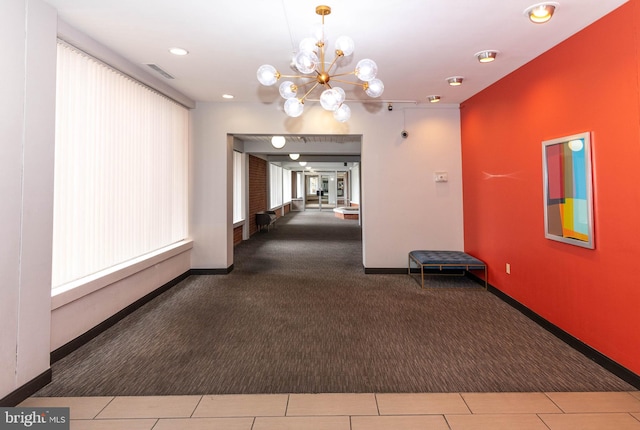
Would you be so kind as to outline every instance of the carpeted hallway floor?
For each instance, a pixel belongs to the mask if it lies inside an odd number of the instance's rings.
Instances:
[[[362,265],[361,235],[357,221],[336,219],[331,212],[309,212],[288,213],[271,231],[259,233],[235,248],[234,272],[221,276],[192,276],[160,296],[68,356],[53,365],[53,382],[38,392],[37,396],[82,396],[271,393],[525,392],[552,391],[631,391],[636,389],[575,351],[505,303],[466,278],[437,277],[429,280],[434,287],[424,291],[407,275],[364,275]]]

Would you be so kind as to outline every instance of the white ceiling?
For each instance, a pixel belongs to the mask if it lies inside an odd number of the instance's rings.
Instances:
[[[360,59],[371,58],[379,65],[378,77],[384,81],[385,91],[378,103],[426,103],[427,95],[440,94],[443,104],[457,105],[624,3],[627,0],[561,0],[552,21],[542,25],[530,23],[524,14],[524,9],[542,0],[400,0],[393,3],[369,0],[163,0],[43,0],[56,8],[63,21],[147,70],[146,64],[155,64],[176,78],[172,80],[156,76],[195,101],[232,103],[243,102],[282,103],[277,86],[263,87],[257,82],[256,71],[261,64],[271,64],[284,74],[292,73],[289,67],[291,57],[301,39],[310,35],[322,20],[314,11],[319,4],[328,4],[333,10],[324,20],[330,46],[339,35],[348,35],[355,41],[355,52],[339,73],[352,70]],[[261,150],[252,152],[291,169],[300,168],[297,162],[287,161],[287,152],[294,150],[303,154],[314,168],[337,170],[358,161],[359,157],[329,150],[322,155],[316,153],[322,144],[295,148],[288,142],[286,150],[274,150],[265,136],[235,136],[251,145],[262,141]],[[495,62],[481,65],[474,56],[477,52],[489,49],[501,52]],[[340,142],[330,142],[331,137],[307,136],[308,142],[347,145],[360,137],[344,136]],[[357,86],[344,86],[349,100],[368,99]],[[464,84],[459,87],[450,87],[445,80],[451,76],[464,76]],[[167,52],[170,47],[183,47],[191,53],[180,58]],[[223,100],[222,94],[234,94],[234,100]]]
[[[524,15],[524,10],[540,0],[403,0],[395,2],[364,0],[326,0],[333,12],[324,20],[331,41],[343,34],[352,37],[357,45],[347,72],[362,58],[371,58],[377,62],[386,90],[379,101],[414,102],[424,103],[427,95],[441,94],[443,103],[460,103],[622,4],[626,0],[561,0],[553,20],[546,24],[531,24]],[[325,1],[286,0],[44,0],[56,8],[62,20],[137,64],[155,63],[176,78],[166,82],[194,100],[222,102],[222,94],[228,93],[236,96],[231,102],[265,102],[282,103],[276,87],[262,87],[256,80],[256,69],[263,64],[272,64],[284,73],[289,73],[288,65],[300,39],[309,35],[322,18],[315,13],[315,7]],[[473,55],[486,48],[501,51],[496,62],[481,65]],[[445,77],[462,75],[466,79],[461,87],[448,87]],[[170,54],[167,49],[175,46],[186,48],[191,53],[181,58]],[[359,91],[348,98],[362,98]]]

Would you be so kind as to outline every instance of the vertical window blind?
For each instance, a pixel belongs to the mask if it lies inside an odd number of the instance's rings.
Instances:
[[[244,220],[244,215],[243,205],[244,199],[244,171],[243,154],[235,150],[233,153],[233,222],[235,223]]]
[[[282,189],[282,171],[283,169],[279,166],[269,163],[269,175],[270,209],[276,208],[282,205],[283,190]]]
[[[304,176],[303,172],[296,172],[297,185],[296,186],[296,198],[304,198]]]
[[[57,59],[57,82],[54,203],[53,269],[52,284],[54,288],[144,255],[185,239],[188,234],[188,152],[189,114],[186,108],[67,44],[59,41]]]
[[[283,204],[291,203],[292,197],[292,190],[291,171],[283,168],[282,170],[283,180],[282,178],[283,194]]]

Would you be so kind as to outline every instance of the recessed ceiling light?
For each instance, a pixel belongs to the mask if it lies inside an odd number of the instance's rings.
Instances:
[[[427,97],[430,103],[436,103],[440,101],[441,97],[438,95],[432,95]]]
[[[486,51],[482,51],[475,54],[476,58],[482,63],[486,63],[491,62],[495,60],[498,53],[498,51],[494,50],[484,50]]]
[[[450,86],[460,86],[462,83],[464,78],[461,76],[454,76],[446,79]]]
[[[186,49],[177,47],[174,47],[169,49],[169,52],[175,55],[182,56],[186,55],[189,53]]]
[[[535,4],[529,7],[524,11],[525,15],[529,18],[531,22],[536,23],[544,23],[550,20],[554,13],[557,6],[560,4],[556,2],[545,2],[541,3]]]
[[[233,99],[234,97],[233,95],[229,94],[224,94],[221,96],[225,99]]]

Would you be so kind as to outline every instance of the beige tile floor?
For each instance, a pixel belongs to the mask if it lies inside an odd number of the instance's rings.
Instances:
[[[201,430],[423,430],[504,430],[640,430],[640,391],[628,392],[604,392],[574,393],[560,392],[538,393],[460,393],[384,394],[287,394],[172,396],[128,397],[30,398],[18,406],[43,407],[70,407],[71,430]]]

